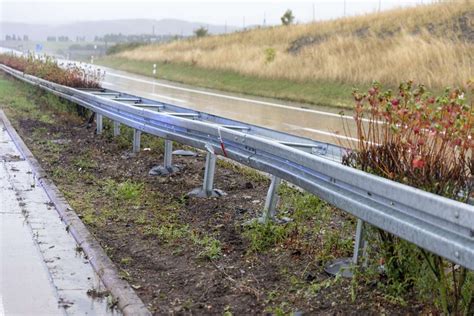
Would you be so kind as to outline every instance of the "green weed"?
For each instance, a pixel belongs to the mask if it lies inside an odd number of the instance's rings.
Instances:
[[[149,237],[155,237],[166,243],[173,242],[179,239],[183,238],[189,234],[189,229],[188,225],[173,224],[169,223],[160,226],[148,225],[144,228],[143,232],[144,236]]]
[[[107,180],[103,181],[103,185],[105,193],[113,197],[117,200],[122,201],[137,201],[142,195],[144,191],[144,183],[137,183],[127,179],[126,181],[119,183],[111,179]]]
[[[205,235],[201,236],[199,233],[191,232],[190,238],[195,244],[202,248],[202,250],[199,254],[198,257],[207,259],[214,260],[220,257],[222,252],[221,248],[221,244],[219,240],[213,237]]]
[[[266,224],[262,224],[256,221],[251,224],[245,227],[244,228],[243,235],[249,242],[249,252],[262,252],[267,250],[284,241],[289,234],[291,225],[283,225],[277,224],[271,221],[267,222]]]

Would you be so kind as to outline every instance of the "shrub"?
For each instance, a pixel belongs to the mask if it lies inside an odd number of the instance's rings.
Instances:
[[[11,54],[0,54],[0,63],[17,70],[43,79],[63,85],[75,88],[100,88],[99,82],[104,75],[100,69],[81,67],[74,63],[70,63],[60,66],[53,57],[46,56],[38,58],[33,55],[23,56],[18,56]]]
[[[423,85],[414,85],[412,81],[402,83],[396,94],[389,90],[384,92],[380,84],[375,82],[366,94],[354,90],[355,106],[354,117],[358,142],[349,143],[350,149],[343,158],[343,164],[350,166],[440,195],[464,202],[472,195],[473,187],[474,110],[472,101],[468,101],[473,91],[472,81],[468,86],[471,90],[465,91],[459,88],[447,89],[439,98],[429,94]],[[437,299],[435,303],[445,314],[465,315],[474,313],[474,289],[473,272],[410,244],[388,233],[379,230],[377,244],[382,253],[385,270],[389,285],[402,291],[421,284],[437,288]],[[350,135],[348,123],[345,122],[346,135]]]
[[[465,202],[473,191],[472,177],[474,168],[472,153],[474,146],[474,118],[473,105],[467,101],[468,95],[460,89],[447,89],[443,95],[437,98],[430,95],[422,85],[415,86],[412,82],[401,83],[397,95],[390,91],[382,92],[380,84],[375,83],[365,95],[355,91],[354,96],[356,101],[354,118],[356,125],[358,142],[344,158],[344,164],[440,195]]]
[[[264,52],[265,54],[265,63],[270,63],[274,61],[276,57],[276,51],[275,49],[270,47],[271,48],[266,48]]]

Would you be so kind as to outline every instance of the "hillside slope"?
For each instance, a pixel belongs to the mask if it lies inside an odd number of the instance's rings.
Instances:
[[[465,1],[461,3],[442,3],[388,11],[380,13],[308,24],[267,28],[217,36],[174,42],[162,45],[152,45],[121,53],[114,58],[122,60],[116,67],[132,61],[142,65],[152,62],[177,65],[215,72],[229,72],[235,75],[248,76],[262,80],[283,80],[298,84],[329,82],[350,86],[366,85],[375,79],[394,88],[401,80],[412,79],[438,91],[445,86],[461,85],[474,76],[474,1]],[[204,85],[212,87],[212,82]],[[255,94],[269,95],[265,92]],[[180,77],[181,82],[187,80]]]

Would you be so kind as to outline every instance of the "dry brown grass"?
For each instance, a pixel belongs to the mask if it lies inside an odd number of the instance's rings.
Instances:
[[[460,3],[443,3],[406,9],[398,9],[380,13],[316,23],[260,29],[226,35],[179,41],[161,45],[151,45],[120,53],[120,57],[144,61],[155,61],[190,64],[209,69],[232,70],[242,74],[271,78],[280,78],[298,81],[326,80],[339,81],[347,83],[368,83],[375,80],[394,86],[403,79],[412,79],[434,88],[464,83],[473,76],[474,42],[465,40],[459,20],[461,16],[469,16],[467,24],[472,30],[474,23],[474,1],[464,1]],[[289,53],[288,49],[297,40],[306,37],[321,38],[322,42],[300,48],[296,54]],[[265,51],[272,47],[276,52],[276,59],[270,63],[265,61]]]

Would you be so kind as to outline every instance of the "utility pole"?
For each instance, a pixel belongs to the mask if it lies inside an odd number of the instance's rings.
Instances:
[[[315,5],[314,2],[312,6],[313,12],[313,19],[312,19],[314,23],[315,21]]]
[[[380,13],[381,11],[381,0],[379,0],[378,12]]]
[[[243,30],[245,30],[245,15],[243,18]]]
[[[264,12],[263,27],[267,26],[266,25],[266,12]]]
[[[344,0],[344,18],[346,15],[346,0]]]
[[[227,34],[227,20],[225,20],[225,34]]]

